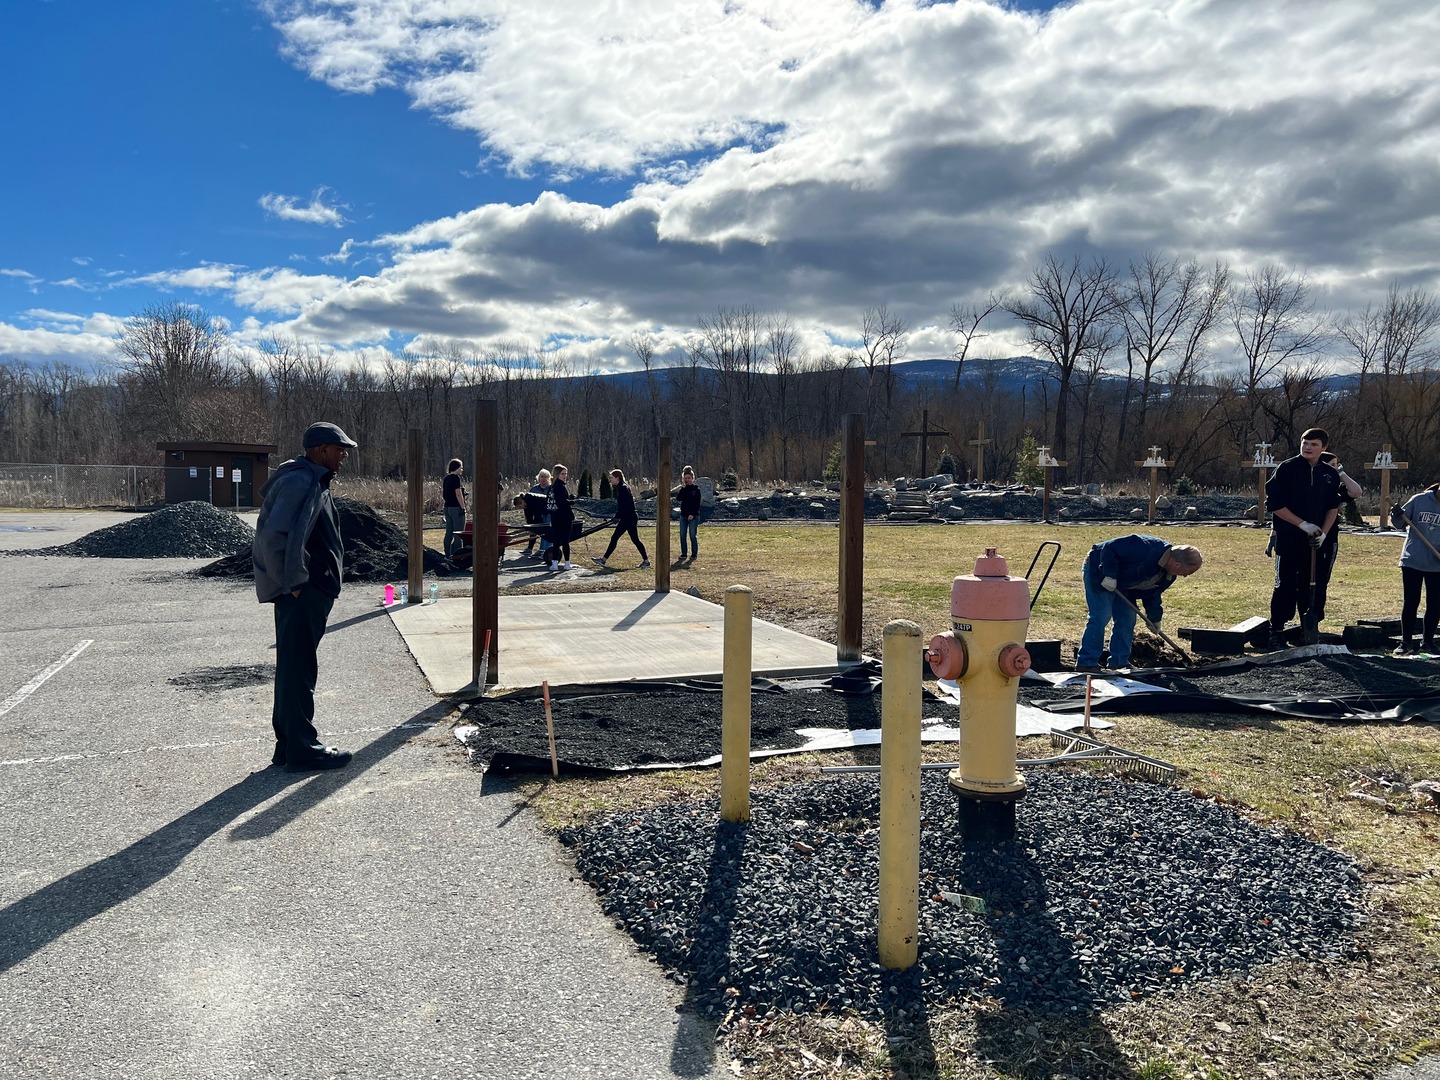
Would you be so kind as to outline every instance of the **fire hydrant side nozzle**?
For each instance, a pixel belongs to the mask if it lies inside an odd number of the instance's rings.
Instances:
[[[1007,560],[992,547],[976,560],[974,574],[957,576],[952,582],[952,630],[934,637],[927,655],[938,678],[953,678],[962,685],[960,767],[950,772],[949,783],[960,799],[962,832],[990,839],[1004,839],[1014,836],[1014,803],[1024,796],[1026,785],[1015,769],[1017,678],[1031,667],[1025,644],[1029,612],[1029,588],[1026,579],[1009,576]]]

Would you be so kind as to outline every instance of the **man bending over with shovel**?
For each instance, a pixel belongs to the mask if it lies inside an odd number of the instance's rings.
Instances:
[[[1076,671],[1099,672],[1107,625],[1113,624],[1110,643],[1109,668],[1129,668],[1138,606],[1143,605],[1148,624],[1158,625],[1164,613],[1160,595],[1179,577],[1187,577],[1200,569],[1203,561],[1200,550],[1190,545],[1171,545],[1163,539],[1145,534],[1129,534],[1093,546],[1081,571],[1089,614],[1077,656]]]
[[[1266,500],[1272,511],[1276,556],[1276,577],[1270,605],[1270,648],[1284,648],[1283,630],[1288,618],[1298,610],[1307,644],[1318,640],[1318,596],[1319,562],[1327,537],[1336,526],[1340,501],[1341,479],[1336,469],[1321,459],[1328,444],[1328,433],[1317,427],[1302,432],[1299,454],[1280,463],[1266,485]]]

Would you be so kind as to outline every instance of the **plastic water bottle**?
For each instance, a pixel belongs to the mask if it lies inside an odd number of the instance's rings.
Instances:
[[[390,584],[386,584],[384,591],[384,605],[389,606],[394,603],[395,595],[394,585]]]
[[[408,585],[402,584],[399,590],[399,603],[405,606],[408,602]]]
[[[432,583],[430,586],[430,603],[438,603],[438,583]]]

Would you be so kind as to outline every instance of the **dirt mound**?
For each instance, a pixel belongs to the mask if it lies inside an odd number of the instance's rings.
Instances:
[[[334,500],[339,518],[344,554],[344,582],[391,582],[408,578],[408,540],[405,532],[386,520],[371,507],[355,500],[341,497]],[[245,549],[194,571],[197,575],[205,577],[253,578],[253,564],[248,540]],[[424,548],[424,573],[439,576],[459,573],[439,551]]]
[[[95,531],[65,545],[26,550],[6,551],[8,555],[42,555],[102,558],[159,558],[212,557],[244,550],[247,554],[253,539],[253,531],[233,513],[199,501],[189,501],[164,507],[122,523]]]

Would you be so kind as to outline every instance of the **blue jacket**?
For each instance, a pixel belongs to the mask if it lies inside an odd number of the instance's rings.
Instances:
[[[332,473],[301,456],[281,464],[260,491],[264,499],[251,549],[258,602],[269,603],[309,583],[331,596],[338,596],[343,572],[343,549],[338,519],[328,485]]]
[[[1426,490],[1413,496],[1402,507],[1392,511],[1392,525],[1398,529],[1406,529],[1401,513],[1408,517],[1414,527],[1408,529],[1398,566],[1426,572],[1440,571],[1440,560],[1421,538],[1427,539],[1440,550],[1440,498],[1433,492]]]
[[[1150,620],[1158,623],[1164,617],[1161,595],[1177,578],[1160,568],[1159,563],[1171,545],[1160,538],[1143,534],[1129,534],[1096,544],[1091,550],[1084,567],[1092,585],[1098,588],[1105,577],[1115,577],[1119,591],[1135,602],[1142,604]]]

